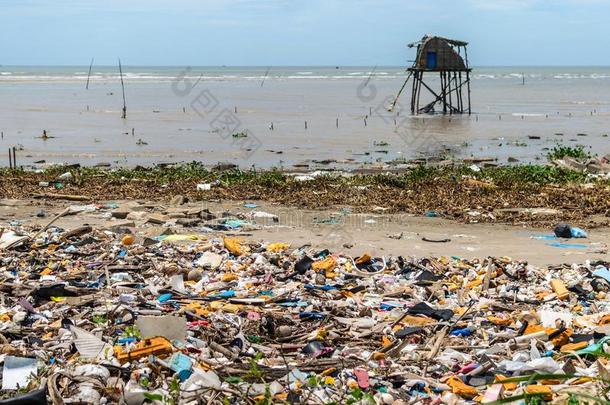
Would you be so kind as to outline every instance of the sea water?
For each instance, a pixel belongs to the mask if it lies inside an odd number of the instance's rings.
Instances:
[[[89,76],[89,66],[59,67],[0,66],[0,155],[5,154],[0,164],[8,165],[8,147],[17,147],[18,164],[25,165],[35,162],[96,164],[102,162],[129,166],[197,160],[211,165],[220,162],[230,162],[245,168],[337,167],[342,168],[367,167],[419,157],[495,157],[499,163],[545,161],[549,150],[559,144],[573,146],[582,145],[594,154],[603,155],[610,152],[607,135],[610,131],[610,67],[474,67],[471,76],[471,114],[457,115],[430,114],[410,115],[411,81],[407,85],[394,109],[387,111],[408,74],[403,67],[374,66],[358,67],[149,67],[123,66],[127,118],[122,120],[123,95],[118,67],[102,67],[93,65]],[[439,80],[432,72],[423,77],[434,91],[438,92]],[[421,106],[432,100],[432,94],[422,87]],[[467,100],[468,94],[464,85],[463,98]]]

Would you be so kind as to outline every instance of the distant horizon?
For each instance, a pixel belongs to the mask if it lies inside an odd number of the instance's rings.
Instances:
[[[122,62],[122,68],[135,68],[139,67],[150,68],[183,68],[187,67],[196,68],[258,68],[265,69],[277,67],[280,68],[330,68],[335,69],[336,67],[340,68],[407,68],[412,65],[376,65],[372,64],[368,65],[198,65],[194,64],[174,65],[162,65],[126,64]],[[564,65],[470,65],[471,69],[486,68],[610,68],[610,65],[588,65],[584,64],[578,65],[569,65]],[[23,67],[31,68],[56,67],[84,67],[88,68],[90,64],[53,64],[49,65],[15,64],[6,65],[0,64],[0,68]],[[106,64],[100,65],[93,64],[93,67],[109,68],[118,67],[118,62],[115,66]]]

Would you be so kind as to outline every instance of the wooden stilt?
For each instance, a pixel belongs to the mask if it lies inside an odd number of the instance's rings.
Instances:
[[[459,77],[460,84],[458,88],[458,101],[459,99],[458,108],[460,109],[460,113],[463,113],[464,111],[464,100],[462,100],[462,72],[459,72],[458,79]]]
[[[417,100],[416,100],[418,112],[419,113],[420,98],[422,82],[424,82],[420,79],[418,83],[417,90]],[[423,76],[423,71],[422,74]]]
[[[411,112],[412,114],[416,114],[416,98],[415,94],[419,79],[419,72],[416,71],[414,75],[413,86],[412,84],[411,95]]]
[[[441,85],[441,90],[443,106],[443,113],[446,114],[447,112],[447,102],[446,87],[447,89],[446,80],[446,74],[447,73],[443,72],[441,74],[442,78]]]
[[[469,73],[467,70],[466,75],[467,88],[468,106],[468,113],[470,116],[471,112],[471,97],[470,82]]]
[[[452,89],[451,85],[452,79],[452,72],[448,72],[448,78],[449,76],[448,84],[448,88],[449,108],[449,114],[452,115],[453,113],[452,94]]]

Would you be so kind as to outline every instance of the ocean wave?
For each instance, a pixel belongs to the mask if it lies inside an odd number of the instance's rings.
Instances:
[[[351,71],[331,71],[327,69],[311,70],[293,70],[275,71],[268,75],[264,75],[259,69],[252,70],[228,71],[203,70],[203,76],[191,71],[187,77],[191,81],[203,80],[208,81],[254,81],[266,79],[271,80],[365,80],[371,77],[375,80],[404,80],[404,71],[381,71],[371,72],[364,69]],[[513,82],[520,82],[524,75],[526,80],[534,81],[543,80],[610,80],[610,72],[600,71],[573,71],[563,72],[559,71],[527,72],[523,75],[519,72],[494,71],[493,69],[484,69],[480,71],[475,70],[471,77],[476,80],[495,80]],[[86,81],[88,75],[84,70],[74,71],[49,70],[43,68],[24,71],[20,69],[8,71],[0,71],[0,81],[5,82],[13,81],[18,82],[75,82]],[[179,75],[179,70],[161,69],[142,71],[124,71],[124,80],[131,82],[166,82],[176,80]],[[97,69],[89,76],[90,81],[119,81],[120,77],[118,70],[109,70]]]
[[[545,116],[545,114],[537,113],[520,113],[516,112],[511,114],[512,116],[521,117],[521,116],[526,117],[538,117]]]

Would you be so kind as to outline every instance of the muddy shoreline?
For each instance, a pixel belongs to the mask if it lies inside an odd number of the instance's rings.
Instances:
[[[317,172],[300,174],[274,171],[246,172],[233,169],[212,171],[196,166],[183,166],[175,168],[104,170],[80,168],[55,168],[38,172],[14,171],[5,170],[0,181],[0,197],[7,199],[73,200],[89,202],[138,199],[152,201],[166,201],[179,194],[191,201],[237,201],[254,200],[303,209],[325,209],[348,207],[355,212],[377,212],[439,217],[466,223],[498,223],[549,226],[562,221],[589,228],[609,225],[610,189],[606,180],[594,180],[581,173],[545,166],[532,166],[485,168],[475,171],[465,167],[436,168],[421,167],[397,173],[380,172],[375,173]]]

